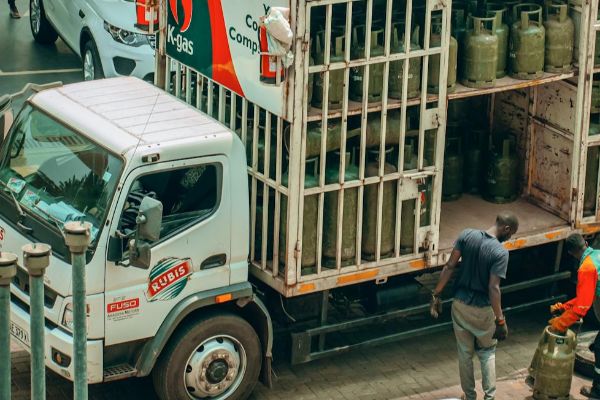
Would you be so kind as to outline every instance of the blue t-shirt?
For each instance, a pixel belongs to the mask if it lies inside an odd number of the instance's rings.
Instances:
[[[461,233],[453,247],[461,253],[461,264],[454,285],[454,298],[472,306],[483,307],[490,305],[489,292],[489,281],[492,274],[504,279],[506,275],[509,257],[508,252],[496,238],[484,231],[472,229],[466,229]]]

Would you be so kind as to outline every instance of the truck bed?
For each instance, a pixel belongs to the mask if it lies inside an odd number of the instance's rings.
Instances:
[[[511,203],[503,204],[495,204],[486,201],[478,196],[465,194],[457,201],[443,202],[441,207],[440,240],[439,244],[441,251],[450,249],[460,232],[466,228],[487,229],[493,224],[495,217],[499,212],[508,211],[515,213],[519,219],[520,225],[516,237],[521,237],[536,232],[566,225],[567,221],[531,203],[525,198],[520,198]]]

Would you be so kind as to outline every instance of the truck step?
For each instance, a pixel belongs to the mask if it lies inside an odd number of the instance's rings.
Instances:
[[[128,364],[122,364],[118,365],[105,368],[103,372],[104,378],[104,382],[118,380],[130,377],[136,376],[137,370],[132,366]]]

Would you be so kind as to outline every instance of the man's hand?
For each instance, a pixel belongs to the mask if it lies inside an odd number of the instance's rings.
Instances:
[[[500,318],[496,318],[496,328],[494,333],[493,338],[499,340],[497,341],[502,341],[506,339],[508,334],[508,330],[506,322],[504,318]]]
[[[564,304],[559,302],[555,304],[550,306],[550,313],[553,315],[557,314],[564,310]]]
[[[433,318],[437,319],[442,312],[442,304],[440,295],[435,293],[435,291],[431,291],[430,309],[430,313]]]

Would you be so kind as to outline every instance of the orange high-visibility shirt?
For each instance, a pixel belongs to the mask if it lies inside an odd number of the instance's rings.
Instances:
[[[595,264],[592,255],[593,249],[589,246],[584,253],[581,264],[578,270],[577,286],[576,291],[576,297],[563,305],[564,313],[558,319],[558,323],[564,327],[568,328],[586,315],[592,305],[596,295],[596,288],[598,280],[598,270]]]

